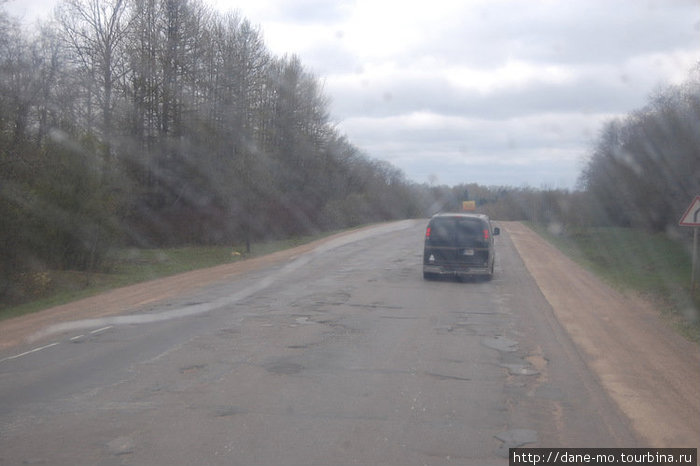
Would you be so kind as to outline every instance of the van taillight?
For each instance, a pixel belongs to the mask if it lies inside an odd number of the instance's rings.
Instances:
[[[483,232],[484,240],[487,241],[489,240],[489,231],[488,229],[484,229]]]
[[[431,228],[429,227],[427,227],[426,232],[426,239],[429,239],[431,234]]]

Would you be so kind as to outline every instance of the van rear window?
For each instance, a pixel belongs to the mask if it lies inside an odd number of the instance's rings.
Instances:
[[[469,244],[479,240],[483,239],[484,224],[481,220],[470,218],[446,217],[448,218],[437,218],[432,221],[430,225],[431,230],[430,237],[431,244],[438,245],[460,245]]]

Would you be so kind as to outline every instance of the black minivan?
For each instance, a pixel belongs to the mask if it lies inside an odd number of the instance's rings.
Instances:
[[[430,220],[426,230],[423,261],[423,275],[425,279],[447,275],[459,277],[466,276],[481,276],[489,279],[493,277],[495,256],[494,245],[494,236],[500,235],[500,229],[492,227],[489,217],[481,214],[461,213],[444,213],[433,216]]]

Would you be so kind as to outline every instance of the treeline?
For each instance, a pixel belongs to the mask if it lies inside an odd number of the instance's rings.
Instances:
[[[294,56],[276,57],[266,48],[260,31],[238,14],[218,14],[197,0],[62,0],[53,17],[35,33],[29,34],[4,13],[0,15],[0,281],[6,284],[15,273],[35,266],[92,270],[100,267],[108,249],[117,245],[160,246],[183,244],[234,244],[350,226],[361,223],[420,215],[412,189],[398,169],[367,157],[336,130],[328,114],[328,101],[321,82]]]
[[[695,196],[700,194],[700,66],[692,77],[681,85],[667,87],[653,96],[645,107],[630,114],[626,118],[609,122],[603,130],[592,153],[590,160],[581,177],[582,184],[597,209],[597,216],[607,222],[623,226],[641,227],[653,231],[662,231],[676,226],[684,211]]]

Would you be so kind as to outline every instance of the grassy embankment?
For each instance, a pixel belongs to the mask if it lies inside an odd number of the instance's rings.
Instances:
[[[22,302],[11,304],[0,302],[0,320],[18,316],[63,304],[123,286],[194,270],[238,261],[247,258],[260,256],[308,243],[335,233],[331,232],[323,234],[255,244],[251,245],[251,254],[245,255],[245,246],[227,247],[186,247],[162,249],[124,249],[116,251],[110,256],[108,271],[97,273],[52,270],[33,273],[25,278],[26,283]]]
[[[650,300],[662,311],[664,317],[686,337],[695,341],[700,341],[700,289],[696,289],[694,296],[690,294],[691,254],[687,247],[680,242],[672,240],[662,234],[650,234],[637,230],[625,228],[591,228],[569,231],[560,235],[551,234],[545,227],[529,223],[528,225],[581,265],[592,271],[618,290],[638,293]]]

